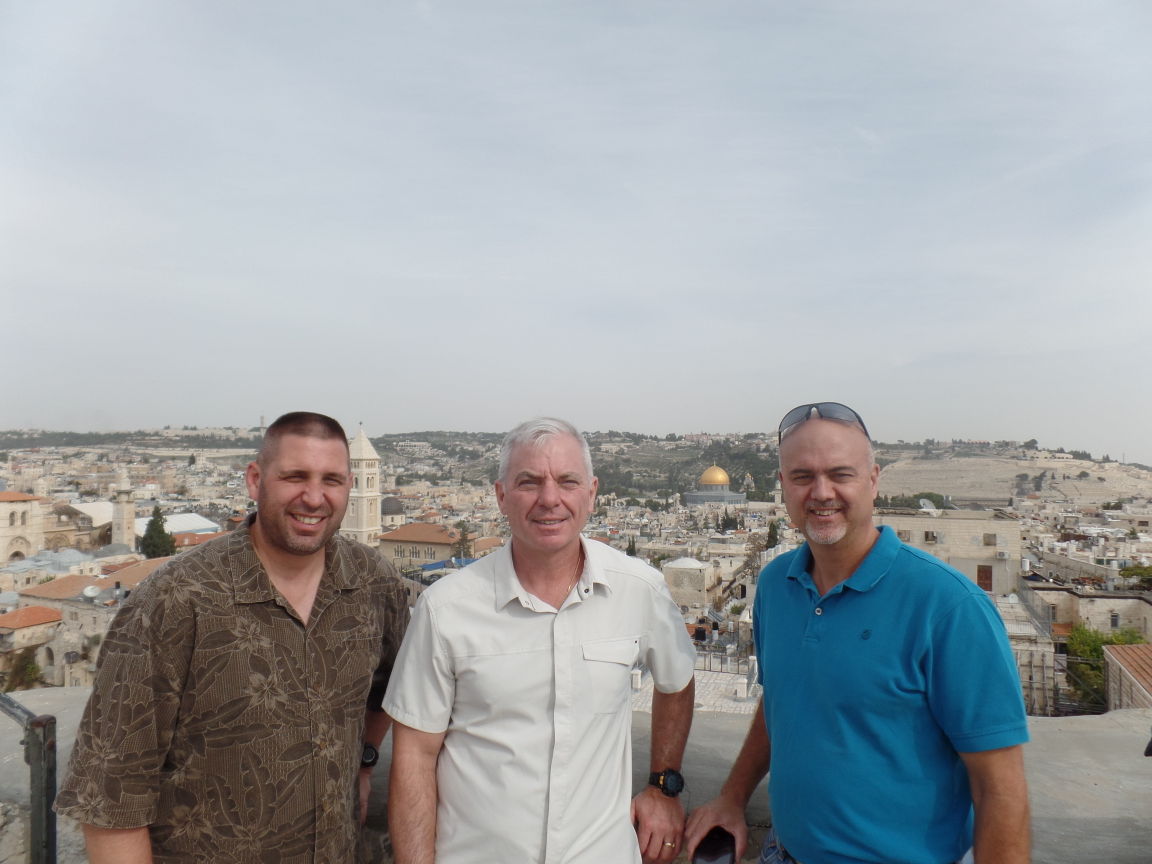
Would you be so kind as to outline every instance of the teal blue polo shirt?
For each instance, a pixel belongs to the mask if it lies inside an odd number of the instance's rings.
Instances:
[[[770,791],[774,826],[783,845],[800,861],[832,864],[868,862],[936,864],[958,860],[972,844],[972,808],[967,773],[958,754],[1007,747],[1028,741],[1027,724],[1017,669],[1001,618],[987,595],[967,577],[932,556],[906,545],[885,525],[868,555],[851,577],[821,597],[810,575],[811,556],[807,544],[774,560],[760,574],[754,608],[754,630],[771,752]]]

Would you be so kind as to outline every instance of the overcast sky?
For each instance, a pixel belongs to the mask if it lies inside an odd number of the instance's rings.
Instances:
[[[529,415],[558,414],[585,428],[663,432],[770,430],[794,404],[833,398],[858,408],[877,439],[1021,439],[1152,463],[1152,6],[1137,0],[979,0],[963,3],[731,0],[389,0],[320,3],[129,0],[0,1],[0,304],[4,338],[0,427],[105,430],[167,425],[250,425],[295,408],[319,409],[372,434],[429,429],[502,431]]]

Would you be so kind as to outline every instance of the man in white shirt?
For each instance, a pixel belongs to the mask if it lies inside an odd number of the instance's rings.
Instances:
[[[581,537],[598,489],[585,439],[567,422],[545,418],[523,423],[505,437],[495,491],[513,537],[505,547],[426,589],[417,604],[383,704],[395,722],[389,799],[390,827],[397,864],[458,864],[481,861],[548,862],[552,864],[626,864],[672,860],[680,852],[683,830],[681,759],[691,723],[695,651],[661,574],[636,559]],[[631,669],[643,664],[654,680],[650,785],[631,799]]]

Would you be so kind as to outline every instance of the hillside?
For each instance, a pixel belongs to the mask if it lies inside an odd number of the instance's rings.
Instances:
[[[882,451],[877,454],[882,460],[897,459],[883,468],[880,478],[880,495],[908,495],[928,491],[951,496],[955,503],[978,502],[1007,504],[1016,489],[1022,488],[1027,492],[1035,492],[1039,476],[1040,496],[1049,500],[1064,500],[1079,504],[1098,504],[1123,498],[1152,496],[1152,472],[1120,463],[1100,463],[1083,460],[1029,459],[990,456],[961,456],[945,453],[926,458],[897,451]],[[1017,479],[1027,473],[1027,479]]]

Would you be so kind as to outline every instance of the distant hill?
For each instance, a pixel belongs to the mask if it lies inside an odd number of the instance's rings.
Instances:
[[[1035,493],[1047,500],[1065,500],[1079,504],[1096,504],[1126,498],[1152,496],[1152,473],[1144,468],[1112,462],[1102,463],[1084,460],[1038,459],[1011,458],[1003,456],[960,456],[944,453],[927,458],[898,451],[879,451],[877,456],[884,463],[879,482],[881,496],[908,495],[929,491],[951,496],[954,503],[962,507],[965,503],[1006,504],[1019,488],[1025,493]]]

